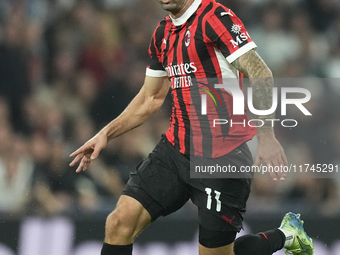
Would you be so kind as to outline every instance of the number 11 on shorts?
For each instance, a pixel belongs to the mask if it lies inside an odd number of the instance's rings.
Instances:
[[[219,199],[221,194],[222,193],[216,190],[214,190],[216,203],[216,211],[219,212],[221,211],[221,201]],[[212,198],[211,194],[212,190],[211,188],[205,188],[205,190],[208,196],[207,199],[207,209],[210,210],[211,210]]]

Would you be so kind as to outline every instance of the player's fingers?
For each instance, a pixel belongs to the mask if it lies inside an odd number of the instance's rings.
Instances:
[[[269,171],[269,173],[273,181],[276,182],[278,179],[276,173],[272,171]]]
[[[283,179],[282,177],[281,181],[284,181],[284,178],[286,178],[286,174],[285,169],[288,165],[288,163],[285,155],[283,154],[281,154],[280,162],[281,166],[280,165],[281,172]]]
[[[284,167],[289,165],[288,164],[287,159],[283,151],[282,151],[278,157],[277,158],[278,165],[279,169],[278,175],[281,181],[283,181],[286,176],[286,173],[284,171]]]
[[[74,157],[82,153],[86,153],[84,152],[92,147],[91,146],[88,142],[86,143],[82,146],[80,147],[76,150],[70,154],[70,158]]]
[[[276,171],[278,164],[278,162],[276,158],[272,158],[271,160],[265,160],[265,162],[266,164],[271,177],[272,177],[273,181],[275,181],[275,182],[280,178],[277,172]]]
[[[268,166],[268,169],[272,169],[273,173],[274,172],[273,176],[275,175],[276,180],[275,180],[276,182],[278,178],[282,181],[284,181],[285,177],[284,168],[285,164],[282,158],[283,152],[279,151],[274,154],[268,159],[268,162],[271,162],[271,167]]]
[[[83,171],[86,171],[88,168],[91,162],[91,159],[88,157],[86,157],[85,165],[84,166]]]
[[[280,171],[278,174],[278,176],[280,180],[280,181],[284,181],[285,179],[285,173],[284,173]]]
[[[85,160],[86,157],[84,155],[80,162],[78,168],[76,169],[76,173],[77,173],[81,172],[84,167],[86,161]]]
[[[98,145],[96,146],[95,146],[92,153],[91,152],[91,156],[90,159],[93,160],[97,158],[102,148],[102,147]]]
[[[77,155],[69,165],[70,166],[74,166],[77,162],[81,160],[84,155],[82,152],[81,154]]]
[[[81,160],[76,170],[76,173],[80,173],[83,168],[84,164],[83,160]]]
[[[286,176],[284,172],[283,171],[283,167],[280,166],[279,168],[279,172],[278,170],[277,175],[280,180],[280,181],[284,181],[285,180],[285,176]]]
[[[70,157],[74,157],[80,154],[84,153],[87,148],[87,146],[86,148],[84,144],[83,146],[82,146],[68,156]]]
[[[286,156],[284,152],[282,154],[282,159],[284,166],[284,167],[288,168],[288,161]],[[288,176],[287,175],[285,171],[284,173],[284,177]]]
[[[85,164],[84,165],[84,166],[82,170],[85,171],[88,169],[89,163],[87,160]]]
[[[278,177],[281,181],[284,181],[285,180],[285,176],[284,167],[285,166],[281,156],[280,154],[279,157],[277,159],[277,166],[276,171],[277,169],[276,173]]]

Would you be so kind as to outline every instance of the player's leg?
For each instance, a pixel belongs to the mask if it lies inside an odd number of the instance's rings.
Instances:
[[[257,255],[269,255],[282,248],[285,240],[285,236],[281,231],[277,229],[266,231],[267,232],[251,235],[246,235],[239,238],[235,240],[236,235],[237,231],[221,231],[209,230],[200,226],[199,237],[199,243],[200,241],[199,249],[200,255],[250,255],[248,254]]]
[[[160,216],[165,216],[181,208],[189,200],[189,191],[184,183],[179,180],[176,170],[180,167],[181,161],[174,158],[178,153],[172,146],[167,144],[163,138],[157,145],[151,154],[137,166],[136,171],[130,174],[130,178],[123,191],[123,194],[117,204],[117,208],[108,216],[106,224],[106,236],[102,251],[102,255],[132,255],[132,244],[137,235],[150,223],[154,221]]]
[[[272,255],[275,251],[280,250],[283,246],[283,238],[280,233],[276,233],[280,236],[277,236],[272,239],[273,236],[270,236],[270,240],[266,239],[263,234],[250,235],[246,235],[239,238],[235,240],[235,242],[225,246],[213,248],[208,248],[200,244],[199,247],[199,254],[202,255],[250,255],[248,254],[255,255]],[[266,232],[268,235],[273,233]]]
[[[284,247],[293,254],[312,255],[314,250],[310,239],[304,231],[298,215],[291,214],[287,214],[282,222],[280,229],[275,229],[256,234],[242,236],[234,241],[236,234],[241,228],[243,219],[242,215],[245,211],[245,206],[250,190],[251,180],[239,178],[233,179],[225,178],[227,179],[201,179],[197,181],[194,179],[188,180],[193,188],[193,195],[190,199],[199,207],[200,227],[199,237],[200,249],[200,255],[210,254],[237,255],[269,255]],[[213,159],[220,165],[233,165],[238,167],[242,165],[252,165],[252,160],[250,152],[246,145],[241,145],[237,150],[220,159]],[[234,252],[230,249],[234,245]],[[295,234],[295,238],[291,233]]]
[[[235,255],[246,255],[250,254],[259,255],[270,255],[279,250],[283,248],[286,239],[284,235],[281,231],[277,229],[272,229],[274,230],[270,230],[256,234],[250,234],[242,236],[236,239],[234,245],[234,249]]]
[[[222,178],[210,178],[204,178],[196,179],[192,178],[187,181],[192,189],[191,200],[198,206],[200,229],[199,233],[200,255],[211,254],[234,255],[233,247],[237,232],[241,230],[242,226],[243,216],[242,216],[245,211],[246,202],[249,196],[252,176],[246,173],[241,176],[230,175],[218,176]],[[196,157],[190,157],[192,167],[198,164],[209,166],[219,165],[220,166],[232,166],[238,168],[245,165],[251,165],[253,161],[251,154],[247,145],[243,144],[230,153],[220,158],[209,159]]]
[[[107,218],[105,228],[105,242],[101,251],[101,255],[132,255],[132,244],[137,235],[151,222],[151,217],[147,210],[144,208],[140,202],[133,198],[122,194],[117,204],[116,208]]]
[[[246,235],[236,239],[235,244],[234,250],[236,255],[256,254],[261,255],[271,255],[276,251],[285,248],[289,254],[298,255],[313,255],[314,251],[312,240],[306,233],[303,227],[303,222],[300,218],[300,214],[287,213],[283,219],[279,228],[254,235]]]
[[[151,217],[147,210],[144,208],[140,202],[133,198],[122,194],[117,204],[116,208],[107,218],[105,228],[105,242],[110,244],[123,245],[127,245],[132,243],[137,235],[149,224],[151,223]]]
[[[199,247],[199,251],[200,255],[250,255],[248,254],[257,255],[270,255],[279,250],[283,248],[286,240],[286,238],[284,234],[281,230],[277,229],[266,231],[262,233],[246,235],[236,239],[234,243],[234,241],[237,231],[216,231],[205,229],[200,226]],[[312,255],[309,253],[301,253],[307,255]]]
[[[220,247],[212,248],[211,244],[205,242],[205,246],[201,244],[199,247],[200,255],[250,255],[248,254],[257,255],[270,255],[285,247],[290,254],[298,255],[313,255],[314,251],[312,240],[305,232],[303,226],[303,222],[298,214],[291,213],[287,213],[283,220],[279,229],[270,230],[256,234],[248,234],[236,239],[234,243]],[[215,242],[219,239],[217,235],[211,235],[211,242]],[[223,236],[222,232],[219,236]]]
[[[300,218],[300,214],[287,213],[284,218],[279,229],[270,230],[256,234],[248,234],[236,239],[234,243],[219,247],[214,247],[223,244],[218,242],[218,240],[223,240],[223,236],[228,239],[227,233],[220,232],[204,231],[209,234],[201,242],[202,236],[200,240],[200,255],[205,255],[209,254],[214,255],[250,255],[248,254],[257,255],[270,255],[283,248],[286,248],[289,253],[295,255],[313,255],[314,251],[312,240],[305,232],[303,226],[303,222]],[[208,238],[206,238],[210,236],[210,242]]]
[[[247,235],[241,237],[237,239],[233,243],[219,247],[211,248],[212,247],[207,247],[201,244],[199,246],[199,254],[202,255],[250,255],[248,254],[257,255],[270,255],[276,251],[283,248],[284,238],[283,234],[279,232],[279,230],[267,231],[261,234]]]
[[[262,234],[248,235],[235,241],[236,233],[241,230],[244,211],[245,213],[246,202],[249,196],[252,176],[244,175],[229,175],[222,178],[209,179],[205,178],[200,179],[199,182],[192,180],[190,182],[194,190],[192,200],[199,207],[200,228],[199,235],[200,251],[200,255],[212,254],[221,255],[244,255],[248,254],[257,255],[267,255],[283,247],[285,238],[282,232],[278,230],[268,231]],[[239,168],[245,165],[252,165],[253,160],[247,144],[243,144],[230,153],[220,158],[212,159],[213,163],[206,160],[207,165],[217,164],[221,166],[226,166],[230,165]]]
[[[238,231],[219,231],[209,230],[205,228],[200,225],[199,230],[199,254],[202,255],[234,255],[234,242],[237,232]]]
[[[237,232],[241,230],[243,218],[242,215],[244,211],[243,205],[247,199],[249,192],[250,184],[247,180],[237,179],[230,179],[226,180],[218,179],[209,179],[203,180],[201,179],[196,187],[197,188],[192,197],[193,202],[198,205],[200,225],[199,228],[199,251],[200,255],[212,254],[213,255],[234,255],[234,243]],[[252,255],[257,253],[248,253]],[[240,206],[240,208],[234,207],[235,206]]]

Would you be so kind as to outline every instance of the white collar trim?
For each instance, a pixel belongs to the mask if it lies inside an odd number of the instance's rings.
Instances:
[[[185,12],[182,16],[176,19],[172,18],[170,13],[170,15],[169,15],[172,20],[172,21],[175,26],[179,26],[184,24],[192,15],[198,8],[202,1],[203,0],[195,0],[191,5]]]

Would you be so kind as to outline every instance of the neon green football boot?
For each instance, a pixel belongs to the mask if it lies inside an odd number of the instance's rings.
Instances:
[[[300,219],[300,214],[296,214],[291,212],[288,212],[284,217],[279,228],[279,229],[284,231],[284,230],[293,232],[295,236],[293,241],[291,245],[288,246],[290,247],[285,247],[286,249],[285,253],[287,254],[298,255],[313,255],[314,251],[312,240],[306,233],[304,230],[303,225],[304,222]]]

